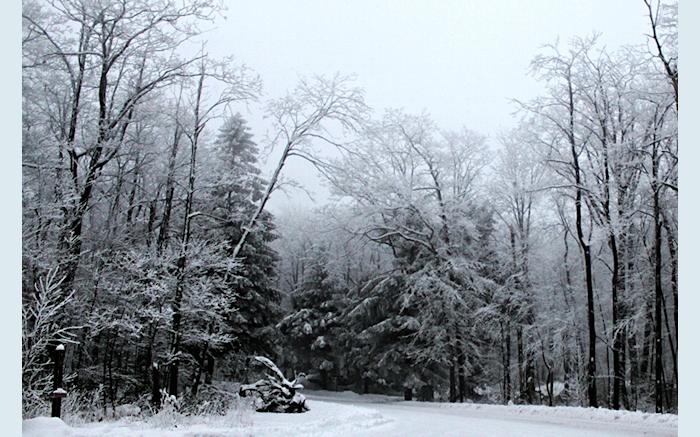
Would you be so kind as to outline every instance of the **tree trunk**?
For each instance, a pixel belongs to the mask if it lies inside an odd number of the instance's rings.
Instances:
[[[655,297],[654,326],[655,358],[655,408],[657,413],[663,413],[663,386],[662,363],[662,288],[661,281],[662,277],[661,240],[661,234],[662,230],[660,213],[658,177],[658,143],[654,137],[652,148],[652,182],[654,229],[654,293]]]
[[[637,409],[639,393],[639,362],[638,355],[639,357],[637,346],[636,336],[633,332],[628,338],[629,361],[630,365],[630,403],[629,407],[632,411]]]
[[[568,79],[569,117],[569,129],[568,136],[575,178],[575,191],[576,235],[583,254],[587,303],[588,338],[589,342],[589,356],[587,376],[587,389],[589,402],[589,406],[594,407],[598,407],[596,380],[596,340],[595,317],[594,298],[592,282],[592,265],[590,247],[584,235],[582,221],[582,191],[581,186],[582,182],[581,171],[579,163],[574,134],[574,108],[573,87],[570,76]]]
[[[151,368],[151,404],[155,411],[159,411],[161,404],[161,394],[160,392],[161,388],[160,384],[161,378],[158,363],[153,362]]]
[[[207,356],[209,352],[209,344],[205,342],[205,345],[198,360],[198,364],[197,368],[192,385],[191,393],[193,397],[196,397],[198,390],[205,368]]]
[[[210,353],[207,358],[206,370],[205,375],[205,384],[210,385],[212,384],[215,365],[215,361],[214,356]]]
[[[612,347],[613,361],[613,383],[612,408],[616,410],[620,410],[622,393],[625,391],[625,375],[621,353],[623,346],[624,339],[620,327],[620,303],[618,294],[619,292],[619,261],[617,241],[612,229],[609,238],[609,244],[611,251],[613,260],[611,285],[612,293],[612,333],[613,343]]]
[[[458,377],[458,384],[459,402],[462,403],[464,402],[465,394],[465,382],[465,364],[466,360],[464,351],[463,346],[461,340],[461,336],[458,332],[457,337],[457,349],[458,347],[457,355]]]
[[[669,325],[669,321],[666,306],[666,301],[665,297],[662,292],[662,306],[664,323],[666,328],[667,337],[669,345],[669,350],[671,354],[673,365],[673,369],[674,381],[676,381],[678,377],[678,370],[676,352],[675,354],[676,348],[672,336],[672,332]]]
[[[533,404],[535,400],[535,393],[536,389],[535,380],[534,376],[535,376],[534,360],[533,351],[526,351],[525,377],[526,381],[526,396],[528,404]]]
[[[676,342],[675,354],[677,360],[678,350],[678,280],[678,261],[677,240],[674,234],[664,211],[661,208],[662,219],[662,223],[666,233],[668,247],[671,267],[671,285],[673,297],[673,308],[674,330],[674,334]],[[677,370],[673,373],[677,375]]]
[[[522,327],[518,326],[516,333],[517,354],[518,364],[518,383],[519,397],[522,401],[524,399],[526,390],[526,384],[524,368],[524,361],[523,338]]]
[[[503,328],[503,335],[505,343],[505,352],[503,358],[503,371],[504,399],[504,403],[507,404],[511,401],[511,389],[510,369],[511,347],[511,338],[510,325],[508,321]]]
[[[449,370],[449,402],[456,402],[457,397],[456,392],[456,377],[455,373],[456,363],[456,358],[453,350],[450,357]]]
[[[175,123],[175,127],[171,149],[168,164],[168,171],[165,189],[165,199],[157,241],[157,250],[160,254],[167,244],[170,221],[174,194],[175,182],[175,170],[176,166],[178,149],[182,134],[179,117],[180,97],[176,106]]]
[[[138,187],[139,171],[140,169],[139,158],[138,154],[136,155],[133,171],[133,177],[131,185],[131,189],[128,198],[127,214],[126,219],[127,226],[131,224],[133,218],[134,212],[134,204]]]
[[[155,222],[157,211],[157,206],[158,198],[160,194],[160,187],[159,187],[153,200],[149,200],[148,216],[145,241],[148,248],[150,248],[152,241],[153,227]]]

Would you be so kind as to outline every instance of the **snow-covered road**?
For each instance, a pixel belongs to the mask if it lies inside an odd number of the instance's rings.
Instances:
[[[138,436],[147,437],[216,437],[333,436],[381,437],[442,436],[481,437],[520,436],[524,437],[621,436],[677,436],[677,416],[583,408],[465,404],[406,402],[392,397],[377,395],[359,395],[349,392],[306,392],[310,411],[303,414],[248,413],[241,416],[195,416],[183,417],[175,424],[167,425],[145,418],[123,418],[117,421],[106,421],[69,426],[58,419],[38,418],[25,421],[22,429],[24,437],[95,437],[99,436],[126,437]]]
[[[357,433],[358,436],[465,436],[476,437],[521,436],[562,437],[592,435],[603,437],[624,436],[677,436],[677,423],[674,417],[666,417],[668,421],[654,415],[639,413],[617,413],[606,410],[596,410],[576,408],[560,408],[547,410],[547,408],[466,404],[449,404],[391,401],[391,398],[378,396],[366,398],[345,393],[337,394],[330,392],[312,392],[308,396],[312,405],[314,401],[333,402],[376,410],[387,422]]]

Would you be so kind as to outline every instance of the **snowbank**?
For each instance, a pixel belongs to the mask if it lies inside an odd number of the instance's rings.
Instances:
[[[171,436],[175,437],[214,436],[236,437],[244,436],[316,436],[355,435],[391,421],[372,409],[312,400],[307,402],[312,410],[299,414],[252,413],[250,420],[239,423],[224,423],[221,417],[212,416],[206,417],[193,417],[172,427],[157,427],[150,423],[143,421],[121,419],[116,421],[93,423],[71,427],[59,419],[42,417],[23,421],[23,437],[96,437],[100,436],[121,437],[141,436],[146,437],[154,437]]]
[[[72,435],[70,427],[58,418],[38,417],[23,421],[22,430],[23,436],[54,436],[59,437]]]
[[[429,403],[414,401],[403,401],[401,397],[375,394],[361,395],[350,391],[336,392],[320,390],[316,391],[306,390],[307,396],[314,397],[328,401],[356,402],[369,403],[382,403],[399,402],[404,405],[458,409],[474,412],[492,417],[506,416],[514,416],[574,419],[585,421],[620,423],[667,425],[677,427],[678,421],[678,414],[659,414],[634,411],[613,410],[602,408],[572,407],[562,406],[551,407],[539,405],[502,405],[467,403],[453,403],[439,402]]]
[[[638,425],[643,424],[665,425],[677,427],[678,421],[678,416],[674,414],[660,414],[631,411],[613,410],[602,408],[573,407],[559,406],[555,407],[527,405],[496,405],[464,403],[438,403],[443,408],[467,409],[480,412],[484,414],[496,416],[505,414],[522,416],[571,419],[597,422],[626,423]]]

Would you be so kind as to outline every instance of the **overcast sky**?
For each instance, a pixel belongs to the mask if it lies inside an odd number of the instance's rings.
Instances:
[[[389,1],[385,0],[325,1],[239,1],[229,0],[227,17],[205,36],[210,52],[215,55],[232,54],[261,75],[266,98],[281,96],[294,86],[300,76],[340,73],[357,75],[357,84],[365,90],[367,103],[379,113],[385,108],[402,108],[414,114],[426,110],[443,129],[456,129],[463,125],[491,137],[513,126],[511,98],[528,99],[543,89],[528,74],[529,63],[543,44],[552,43],[558,38],[563,45],[573,36],[589,36],[593,31],[602,33],[601,40],[610,50],[622,45],[644,43],[647,26],[642,0],[491,0]],[[295,160],[285,168],[286,176],[298,180],[322,202],[328,197],[309,164]],[[273,212],[286,209],[291,205],[314,206],[303,193],[297,192],[288,197],[276,192],[269,205]],[[258,142],[263,142],[268,125],[255,105],[243,111]],[[269,158],[276,161],[280,155],[278,150]]]

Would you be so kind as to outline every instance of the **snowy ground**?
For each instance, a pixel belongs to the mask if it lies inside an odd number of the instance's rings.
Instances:
[[[319,392],[307,392],[311,410],[303,414],[273,414],[256,413],[238,417],[202,419],[192,418],[173,428],[158,427],[153,424],[125,418],[115,422],[94,423],[71,427],[57,419],[41,418],[24,421],[22,434],[27,437],[54,436],[58,437],[135,436],[153,437],[166,436],[186,437],[205,436],[382,436],[468,436],[479,437],[518,436],[565,437],[591,435],[600,436],[677,436],[677,416],[565,407],[538,407],[406,402],[391,397],[375,395],[363,396],[348,392]]]

